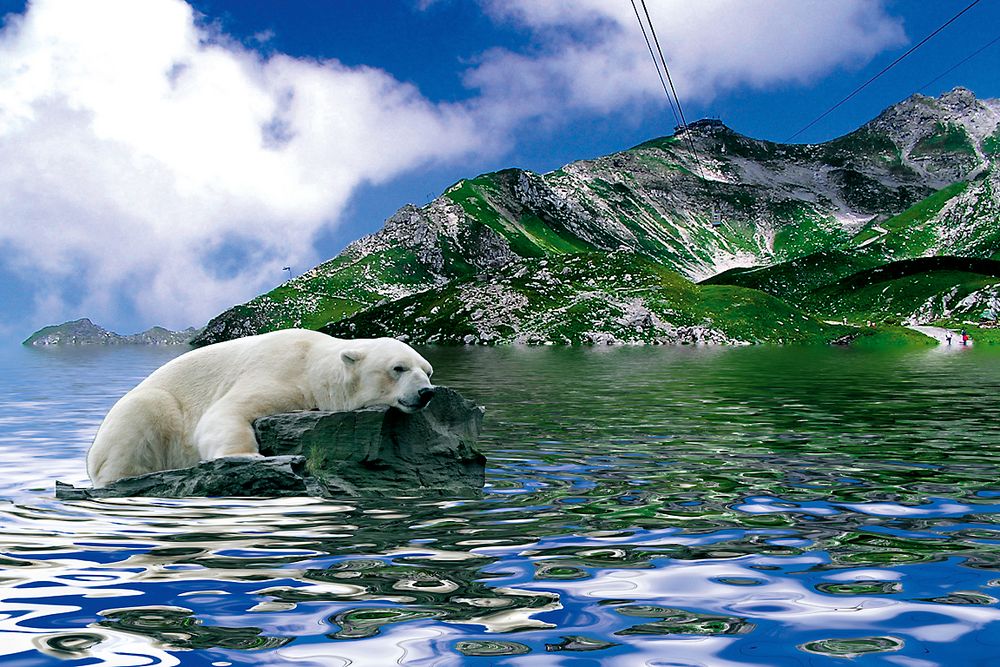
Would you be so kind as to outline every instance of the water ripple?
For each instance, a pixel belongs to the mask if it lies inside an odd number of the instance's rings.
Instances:
[[[561,664],[570,660],[626,666],[663,664],[729,666],[793,664],[832,658],[926,665],[986,664],[996,655],[1000,624],[1000,399],[995,389],[1000,357],[986,348],[961,355],[796,349],[430,350],[426,353],[450,385],[487,404],[488,487],[482,499],[453,501],[382,498],[367,500],[117,499],[59,502],[50,497],[54,478],[81,483],[83,454],[105,411],[119,395],[170,355],[165,351],[128,350],[46,354],[27,349],[0,359],[5,378],[0,393],[0,579],[0,661],[29,665],[91,660],[110,665],[370,665]]]

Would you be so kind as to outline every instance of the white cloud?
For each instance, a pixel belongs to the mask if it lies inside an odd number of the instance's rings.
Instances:
[[[647,5],[681,100],[705,101],[734,89],[810,82],[838,67],[861,65],[886,48],[902,43],[905,38],[900,21],[887,15],[881,2],[859,0],[647,0]],[[529,56],[500,49],[487,52],[479,66],[467,73],[466,83],[482,90],[488,98],[507,101],[506,112],[519,116],[546,115],[553,109],[606,113],[630,104],[662,100],[663,94],[632,6],[627,0],[483,0],[485,8],[498,20],[511,22],[532,32],[538,51]]]
[[[452,159],[479,148],[480,140],[469,113],[459,106],[435,105],[381,70],[279,56],[265,59],[198,26],[191,8],[178,0],[36,0],[0,34],[0,149],[5,165],[0,172],[0,236],[8,267],[33,274],[42,318],[68,316],[71,310],[60,297],[68,284],[88,295],[72,309],[112,322],[124,296],[147,321],[175,326],[200,323],[223,308],[272,286],[292,258],[301,266],[316,260],[312,239],[323,225],[334,223],[354,190],[363,182],[380,182],[429,161]]]
[[[324,226],[333,225],[360,184],[384,182],[418,166],[494,151],[522,120],[563,123],[580,113],[611,113],[632,105],[658,101],[661,94],[629,2],[600,0],[481,0],[494,21],[513,22],[530,33],[533,44],[525,53],[491,49],[465,75],[472,97],[462,103],[438,104],[381,70],[251,51],[204,25],[183,0],[31,0],[24,15],[10,19],[0,34],[0,244],[4,268],[36,286],[35,325],[83,314],[113,325],[123,311],[135,311],[141,321],[176,326],[195,324],[272,286],[289,262],[301,268],[319,260],[312,241]],[[651,0],[650,9],[683,99],[707,99],[731,89],[808,81],[841,66],[862,62],[903,38],[900,25],[872,0]],[[417,0],[420,8],[435,0]]]

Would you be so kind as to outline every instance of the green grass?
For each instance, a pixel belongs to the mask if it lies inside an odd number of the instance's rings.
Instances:
[[[462,182],[448,191],[446,196],[462,207],[473,223],[484,225],[506,240],[514,252],[523,257],[541,257],[551,254],[589,251],[593,249],[588,243],[561,229],[557,221],[545,221],[535,213],[522,213],[514,220],[493,205],[490,200],[492,195],[503,201],[503,179],[510,177],[517,170],[506,170],[502,172],[486,174]]]
[[[655,148],[660,149],[665,149],[679,142],[680,138],[674,135],[670,135],[668,136],[660,137],[646,141],[631,148],[630,151],[635,151],[641,149]]]
[[[462,207],[465,213],[479,224],[486,226],[507,240],[513,251],[522,256],[528,257],[543,256],[546,250],[520,231],[515,224],[502,216],[492,204],[488,202],[484,195],[493,186],[488,175],[483,175],[474,179],[462,181],[458,186],[450,189],[445,196]]]
[[[827,248],[838,246],[847,240],[845,232],[836,222],[818,215],[803,203],[788,201],[773,210],[772,219],[782,225],[775,235],[773,243],[773,252],[776,257],[783,260],[809,255]]]
[[[912,226],[917,223],[926,222],[939,212],[948,201],[965,191],[968,186],[968,181],[959,181],[938,191],[899,214],[885,221],[881,226],[890,231],[900,231]]]
[[[846,282],[824,288],[812,294],[804,303],[804,307],[827,317],[838,319],[844,316],[855,323],[867,320],[885,321],[900,321],[910,318],[920,312],[929,301],[932,307],[931,316],[944,310],[946,296],[949,307],[954,307],[965,295],[999,281],[995,278],[972,273],[941,271],[934,271],[859,287]]]
[[[523,234],[527,237],[537,246],[549,253],[568,253],[592,251],[592,247],[580,239],[561,235],[557,233],[539,217],[533,214],[525,214],[520,217],[518,223]]]
[[[812,291],[864,269],[876,266],[878,262],[869,258],[855,256],[839,251],[823,251],[767,267],[741,268],[733,269],[705,280],[701,284],[726,284],[761,290],[795,304]]]
[[[991,135],[985,138],[982,143],[982,150],[987,155],[1000,155],[1000,129]]]
[[[744,341],[778,343],[827,343],[843,331],[841,327],[829,325],[773,296],[754,290],[738,287],[718,285],[702,287],[697,293],[694,311],[731,336]]]
[[[876,328],[866,328],[855,338],[850,341],[849,346],[864,349],[868,349],[892,347],[932,347],[938,344],[935,340],[920,333],[904,327],[883,325]]]
[[[901,321],[926,311],[929,303],[931,309],[927,316],[955,308],[964,297],[975,291],[1000,282],[1000,262],[956,257],[929,257],[901,261],[862,270],[810,292],[797,301],[798,305],[825,318],[846,318],[852,322],[877,321]]]
[[[975,150],[968,134],[964,128],[958,125],[937,123],[934,133],[918,141],[911,154],[918,156],[936,153],[954,152],[975,155]]]
[[[936,226],[929,224],[947,203],[965,191],[969,184],[965,181],[959,181],[932,194],[898,214],[882,222],[874,221],[865,226],[846,246],[868,254],[878,254],[890,259],[902,259],[919,256],[933,246],[938,238]],[[863,246],[864,243],[874,237],[882,237],[873,242]],[[880,227],[886,231],[882,233],[875,227]]]
[[[227,311],[213,320],[205,329],[212,338],[195,340],[193,344],[204,344],[218,340],[292,327],[317,329],[330,322],[347,317],[382,300],[389,285],[394,289],[407,288],[414,291],[430,287],[434,278],[410,250],[395,246],[359,258],[343,254],[296,278]]]
[[[943,312],[942,299],[947,298],[949,308],[955,308],[961,299],[975,291],[1000,282],[1000,262],[983,259],[955,257],[928,257],[881,264],[871,258],[857,257],[840,252],[816,254],[770,267],[750,269],[734,269],[704,281],[701,285],[726,284],[758,289],[774,295],[822,319],[846,319],[854,323],[893,321],[899,322],[919,311],[931,300],[938,312]]]

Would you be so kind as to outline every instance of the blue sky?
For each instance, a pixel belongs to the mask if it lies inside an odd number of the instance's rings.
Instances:
[[[545,172],[569,161],[606,154],[670,132],[674,124],[627,0],[104,0],[0,0],[0,142],[7,165],[0,179],[0,284],[0,338],[17,341],[43,325],[85,315],[124,334],[158,324],[174,327],[202,324],[206,318],[281,282],[287,264],[299,272],[335,254],[354,238],[374,231],[404,202],[424,203],[460,178],[511,165]],[[781,142],[969,3],[862,0],[647,0],[689,120],[715,115],[743,134]],[[817,143],[846,133],[930,81],[1000,34],[999,3],[983,0],[939,36],[797,140]],[[962,84],[981,97],[1000,97],[1000,42],[921,91],[932,96]]]

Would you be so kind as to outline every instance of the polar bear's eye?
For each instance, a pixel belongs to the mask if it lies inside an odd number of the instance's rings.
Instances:
[[[406,367],[402,366],[395,366],[392,370],[396,373],[401,374],[407,371],[408,370]]]

